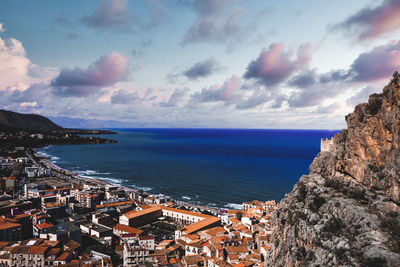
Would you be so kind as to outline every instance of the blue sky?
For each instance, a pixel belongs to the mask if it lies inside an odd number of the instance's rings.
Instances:
[[[337,129],[345,126],[344,115],[352,111],[356,103],[366,101],[369,93],[381,91],[393,72],[400,67],[400,2],[395,0],[351,1],[311,1],[199,0],[148,0],[138,1],[120,0],[60,1],[40,0],[35,1],[3,0],[0,6],[0,60],[0,80],[1,108],[56,117],[82,118],[90,120],[116,120],[133,127],[320,128]]]

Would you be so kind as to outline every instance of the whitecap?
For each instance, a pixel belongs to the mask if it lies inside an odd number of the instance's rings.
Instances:
[[[241,210],[243,208],[242,205],[243,204],[229,203],[223,206],[225,207],[237,210]]]
[[[182,196],[183,199],[191,200],[191,198],[187,196]]]

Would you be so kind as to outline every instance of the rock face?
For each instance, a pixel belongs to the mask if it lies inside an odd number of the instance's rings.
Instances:
[[[396,72],[393,78],[384,89],[382,94],[374,94],[370,96],[368,102],[357,105],[353,113],[346,116],[347,128],[334,136],[332,141],[321,150],[310,166],[308,175],[302,176],[292,191],[282,200],[279,208],[272,216],[273,233],[269,246],[269,255],[264,266],[400,266],[400,76]]]

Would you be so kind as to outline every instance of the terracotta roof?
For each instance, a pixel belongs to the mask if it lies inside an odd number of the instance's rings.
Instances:
[[[65,243],[64,244],[64,249],[67,248],[70,250],[74,250],[80,247],[81,245],[81,244],[73,240],[70,240]]]
[[[237,254],[235,253],[248,253],[248,249],[247,247],[233,246],[227,246],[226,249],[229,254],[233,253]]]
[[[230,221],[233,223],[240,223],[240,221],[235,218],[231,218]]]
[[[124,201],[122,202],[117,202],[104,204],[100,205],[96,205],[97,210],[98,209],[106,207],[111,207],[115,206],[126,205],[133,204],[133,201]]]
[[[174,240],[163,240],[159,243],[162,244],[168,243],[166,244],[168,244],[172,242]]]
[[[188,246],[195,247],[199,247],[197,248],[201,247],[201,246],[203,243],[203,241],[198,239],[199,240],[195,240],[188,242],[190,243],[187,243]]]
[[[208,226],[218,222],[220,221],[220,219],[216,217],[210,216],[208,216],[208,218],[192,224],[184,227],[180,230],[188,234],[194,233],[196,232],[203,229]]]
[[[204,262],[205,260],[205,258],[203,256],[196,254],[192,255],[187,255],[183,257],[183,261],[188,265],[194,265],[200,262]]]
[[[142,210],[152,208],[152,206],[147,204],[145,205],[140,205],[140,207]]]
[[[211,228],[207,230],[206,229],[206,233],[213,237],[219,234],[222,234],[226,232],[226,230],[222,227],[214,227],[212,228]]]
[[[233,214],[242,213],[245,211],[241,210],[228,210],[228,214]]]
[[[0,217],[0,230],[4,230],[12,228],[18,227],[22,226],[20,224],[15,222],[16,221],[8,218],[6,218]]]
[[[57,261],[66,261],[66,260],[70,254],[70,252],[66,252],[62,253],[59,257],[56,258]]]
[[[18,219],[26,217],[30,217],[31,215],[30,214],[22,213],[20,214],[13,215],[15,216],[12,218]]]
[[[150,213],[156,212],[161,210],[162,209],[158,206],[150,208],[144,210],[136,211],[129,211],[123,215],[129,219],[130,219],[141,216],[146,215]]]
[[[63,249],[59,248],[53,248],[48,251],[48,255],[56,255]]]
[[[27,252],[27,254],[39,254],[43,255],[49,248],[50,247],[33,246],[30,246]]]
[[[40,230],[52,227],[54,225],[44,222],[43,223],[35,225],[36,228]]]
[[[0,241],[0,249],[1,249],[9,244],[9,242],[5,241]]]
[[[46,208],[50,208],[59,206],[63,205],[63,204],[56,202],[52,202],[50,203],[46,203],[45,206]]]
[[[132,227],[120,224],[118,224],[114,226],[113,229],[123,232],[132,234],[136,234],[138,236],[142,234],[143,232],[142,230]]]

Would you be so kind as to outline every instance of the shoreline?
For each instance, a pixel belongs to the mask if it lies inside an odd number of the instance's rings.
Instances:
[[[116,184],[101,179],[97,179],[89,176],[84,176],[77,173],[61,167],[52,162],[50,157],[42,156],[37,154],[39,149],[52,146],[52,145],[43,147],[33,149],[33,156],[35,157],[47,167],[61,176],[56,175],[57,177],[68,181],[74,184],[73,180],[79,181],[78,185],[79,184],[90,184],[94,183],[98,184],[105,186],[116,187],[120,188],[129,193],[134,192],[138,192],[142,190],[133,188],[120,184]],[[226,207],[220,207],[216,206],[214,207],[203,205],[196,204],[182,200],[178,200],[172,197],[167,196],[177,205],[182,205],[218,213],[225,210],[239,210]],[[244,210],[242,204],[229,203],[225,205],[234,205],[241,206],[240,210]],[[149,193],[155,195],[165,195],[160,193]]]

